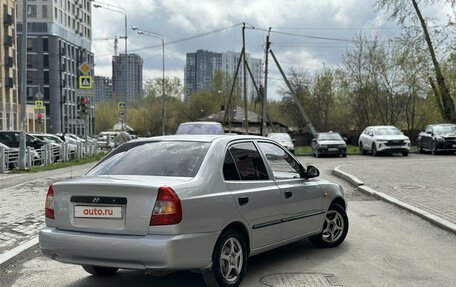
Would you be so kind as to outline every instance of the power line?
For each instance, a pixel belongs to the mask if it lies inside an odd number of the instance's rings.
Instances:
[[[233,28],[241,26],[244,23],[238,23],[233,25],[224,27],[210,31],[203,33],[187,37],[180,39],[167,42],[164,43],[165,45],[169,45],[183,42],[199,38],[213,34],[224,31],[229,30]],[[157,47],[161,47],[161,44],[158,44],[154,45],[141,48],[131,50],[129,51],[135,52],[143,50]]]

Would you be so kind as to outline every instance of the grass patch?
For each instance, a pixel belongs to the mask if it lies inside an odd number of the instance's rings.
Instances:
[[[59,162],[48,165],[42,166],[34,166],[28,169],[14,169],[9,172],[12,173],[24,173],[37,172],[53,170],[68,167],[80,165],[98,161],[102,159],[106,154],[105,152],[101,152],[96,155],[91,157],[79,159],[77,159],[65,162]]]

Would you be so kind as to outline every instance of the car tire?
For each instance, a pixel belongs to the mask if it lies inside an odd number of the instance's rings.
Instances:
[[[409,154],[409,152],[405,151],[406,152],[402,152],[403,157],[404,156],[408,156]]]
[[[118,268],[110,267],[93,266],[89,265],[84,265],[82,266],[85,271],[95,276],[99,276],[103,277],[108,276],[113,276],[118,270]]]
[[[417,149],[418,153],[422,154],[423,152],[424,154],[424,151],[420,142],[418,140],[417,145]]]
[[[433,155],[437,155],[438,153],[436,145],[434,141],[433,140],[431,147],[431,154]]]
[[[348,154],[344,153],[343,152],[342,157],[346,158],[344,157],[347,157],[347,155]]]
[[[309,238],[312,243],[317,247],[324,248],[331,248],[339,246],[345,239],[348,232],[349,224],[348,218],[345,209],[341,206],[337,204],[332,204],[326,213],[322,232]]]
[[[374,142],[372,145],[372,155],[374,156],[378,156],[378,152],[376,148],[376,144]]]
[[[359,145],[359,151],[361,155],[366,155],[366,151],[363,147],[362,141]]]
[[[245,273],[247,262],[247,247],[241,234],[237,230],[231,229],[224,232],[218,239],[213,251],[212,260],[212,267],[209,269],[204,269],[202,272],[203,279],[208,287],[232,287],[239,286]]]

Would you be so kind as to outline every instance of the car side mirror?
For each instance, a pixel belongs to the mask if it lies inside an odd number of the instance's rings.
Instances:
[[[432,132],[430,131],[426,131],[427,134],[431,134],[432,136]]]
[[[348,140],[348,138],[347,137],[343,137],[343,141],[347,142]]]
[[[311,165],[307,166],[307,171],[300,163],[300,172],[301,178],[306,178],[306,179],[318,177],[320,173],[319,172],[319,171],[315,166]]]

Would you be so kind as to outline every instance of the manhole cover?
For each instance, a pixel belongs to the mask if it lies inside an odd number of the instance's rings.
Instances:
[[[279,273],[275,274],[267,275],[261,278],[260,282],[266,286],[271,287],[318,287],[322,286],[329,287],[342,287],[342,285],[337,283],[337,277],[331,274],[315,273]]]
[[[414,185],[396,185],[398,186],[394,186],[393,188],[398,189],[405,189],[409,190],[416,189],[423,189],[427,188],[426,186]]]

